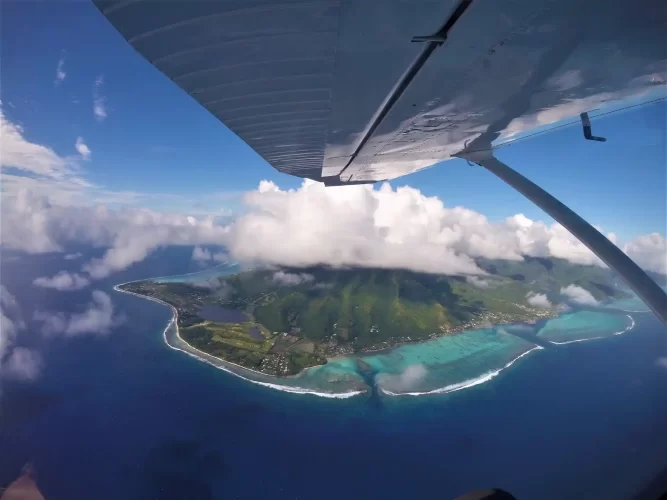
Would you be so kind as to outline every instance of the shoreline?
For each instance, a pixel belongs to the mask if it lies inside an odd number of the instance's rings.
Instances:
[[[248,371],[264,377],[269,377],[269,375],[236,364],[216,357],[195,348],[180,337],[178,325],[178,313],[175,307],[159,299],[154,298],[117,288],[123,285],[146,280],[142,279],[119,284],[113,287],[114,291],[131,295],[155,302],[170,308],[172,312],[172,317],[163,332],[163,338],[166,345],[171,349],[182,352],[209,365],[252,383],[289,393],[298,394],[309,394],[327,398],[345,399],[366,393],[368,391],[351,391],[340,393],[321,392],[296,386],[290,386],[255,380],[244,376],[231,369],[224,366],[225,364],[233,366],[236,369]],[[171,344],[167,337],[167,333],[172,324],[176,329],[176,337],[195,353]]]
[[[345,399],[363,394],[368,394],[369,390],[356,390],[339,393],[312,390],[301,387],[261,381],[244,376],[235,370],[246,371],[264,377],[271,377],[280,380],[279,378],[215,357],[194,347],[183,339],[179,334],[177,309],[171,305],[159,299],[120,289],[122,285],[160,278],[145,278],[115,285],[113,290],[156,302],[170,308],[172,312],[172,317],[163,332],[163,340],[169,348],[183,353],[218,369],[254,384],[293,394],[309,394],[321,397],[339,399]],[[510,361],[500,368],[488,371],[477,377],[448,385],[444,387],[426,391],[420,391],[397,393],[378,387],[381,393],[390,396],[413,396],[446,394],[483,384],[495,378],[503,371],[525,356],[536,350],[544,350],[542,346],[536,345]],[[554,345],[561,345],[609,338],[620,335],[633,329],[636,323],[632,316],[623,311],[631,323],[623,330],[607,335],[561,342],[553,341],[546,341]],[[378,349],[338,356],[329,359],[360,356],[371,354],[376,354],[395,349],[404,344],[399,344]],[[188,348],[182,348],[171,344],[167,337],[167,333],[172,325],[176,328],[176,338]],[[422,339],[405,344],[420,343],[424,343],[434,339]],[[493,328],[516,323],[506,323],[492,326]],[[219,264],[210,270],[228,264]],[[472,330],[460,330],[457,334]],[[303,370],[300,374],[311,368],[316,367],[310,367]]]

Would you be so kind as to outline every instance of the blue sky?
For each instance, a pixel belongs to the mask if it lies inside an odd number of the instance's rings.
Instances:
[[[2,109],[8,120],[22,125],[26,139],[49,147],[62,156],[75,154],[74,142],[80,135],[92,152],[92,159],[84,164],[86,180],[110,190],[182,195],[176,208],[173,198],[154,196],[144,204],[157,209],[210,208],[212,198],[223,208],[237,209],[239,193],[255,188],[261,179],[270,179],[284,188],[297,187],[302,181],[276,172],[231,132],[137,54],[89,2],[52,2],[4,2],[2,8]],[[605,144],[584,140],[579,126],[567,127],[519,142],[498,152],[498,157],[545,188],[592,222],[625,238],[656,231],[665,234],[667,189],[665,123],[667,108],[664,102],[594,120],[594,133],[609,138]],[[410,185],[431,196],[439,196],[448,206],[461,205],[483,213],[494,221],[521,212],[530,218],[548,221],[548,217],[489,173],[457,159],[395,181],[392,185]],[[106,119],[100,120],[93,115],[94,91],[106,109]],[[66,75],[60,83],[55,82],[59,60]],[[202,203],[202,194],[217,193]],[[95,91],[97,79],[103,82]]]

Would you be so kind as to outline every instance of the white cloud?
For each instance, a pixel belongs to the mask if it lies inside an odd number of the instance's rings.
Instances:
[[[28,174],[47,177],[54,179],[60,179],[74,174],[74,166],[65,158],[61,157],[48,147],[31,142],[24,138],[24,129],[19,125],[8,121],[0,109],[0,137],[2,137],[2,154],[0,158],[3,169],[12,168]]]
[[[263,181],[258,190],[248,193],[245,198],[247,210],[227,225],[219,225],[213,216],[200,218],[133,208],[114,210],[105,205],[64,206],[22,189],[11,199],[2,199],[3,247],[34,253],[60,251],[73,244],[85,244],[107,249],[101,258],[84,263],[79,272],[90,274],[82,278],[102,278],[142,260],[155,249],[171,245],[194,245],[193,259],[204,262],[232,260],[281,266],[304,267],[315,265],[385,267],[446,274],[483,275],[473,259],[480,257],[519,260],[524,255],[562,258],[578,264],[603,264],[589,250],[560,225],[533,221],[520,214],[498,222],[491,222],[481,214],[461,207],[447,208],[439,199],[426,197],[417,190],[407,187],[393,189],[386,184],[375,190],[365,185],[331,189],[307,180],[298,190],[283,191],[272,183]],[[203,245],[227,247],[229,254],[207,251]],[[486,277],[480,276],[474,283],[485,287]]]
[[[198,246],[193,249],[192,260],[194,260],[203,263],[210,261],[221,262],[225,262],[229,260],[228,256],[223,252],[214,253],[208,250]]]
[[[408,366],[401,374],[381,374],[377,376],[377,382],[380,387],[393,391],[401,392],[412,389],[427,375],[427,369],[421,364]]]
[[[485,289],[490,287],[490,282],[487,280],[480,278],[479,277],[474,275],[469,275],[471,276],[466,276],[466,280],[468,283],[473,285],[479,288]]]
[[[119,322],[118,317],[114,316],[114,310],[112,302],[109,295],[99,290],[92,291],[92,302],[90,302],[84,312],[69,314],[37,311],[34,316],[35,321],[42,322],[42,332],[47,335],[60,334],[67,336],[75,336],[85,334],[108,334],[113,326]]]
[[[73,260],[81,258],[83,255],[82,253],[78,252],[74,253],[66,254],[64,257],[65,260]]]
[[[228,229],[215,224],[212,218],[197,219],[181,215],[160,213],[142,209],[113,210],[103,205],[83,207],[53,204],[43,197],[33,196],[24,190],[12,201],[2,199],[2,247],[34,253],[61,251],[69,244],[84,244],[107,249],[101,258],[91,260],[82,266],[82,270],[95,278],[102,278],[142,260],[150,253],[158,248],[170,245],[223,245]]]
[[[624,252],[634,260],[637,264],[646,269],[654,271],[663,274],[667,274],[667,239],[662,235],[658,233],[653,233],[649,235],[637,236],[623,246]]]
[[[39,277],[32,282],[37,286],[45,288],[51,288],[62,291],[78,290],[87,286],[91,282],[77,273],[72,274],[65,271],[61,271],[52,277]]]
[[[91,151],[87,145],[85,143],[81,137],[76,138],[75,147],[76,149],[84,160],[90,160],[91,156]]]
[[[211,253],[207,250],[198,246],[194,248],[192,256],[192,260],[199,261],[208,261],[212,259]]]
[[[560,289],[560,293],[567,297],[570,301],[580,305],[589,305],[594,306],[599,304],[597,300],[593,296],[590,292],[579,286],[572,284]]]
[[[37,378],[41,370],[42,363],[42,359],[39,353],[24,347],[15,347],[7,358],[2,364],[2,374],[6,376],[23,380],[31,380]]]
[[[3,285],[0,285],[0,376],[23,379],[33,379],[38,375],[41,365],[41,357],[34,351],[16,344],[18,332],[26,327],[21,318],[20,309],[16,300]]]
[[[527,301],[529,305],[536,307],[548,309],[552,308],[553,304],[550,302],[545,294],[537,294],[529,293],[527,296]]]
[[[294,286],[314,281],[314,277],[312,275],[305,273],[291,273],[282,271],[278,271],[272,276],[272,280],[276,283],[283,286]]]
[[[667,357],[661,357],[657,359],[656,364],[658,367],[662,368],[667,369]]]
[[[523,255],[564,258],[574,263],[604,265],[593,253],[559,224],[548,225],[519,214],[500,222],[491,222],[483,215],[462,207],[447,208],[438,198],[425,196],[415,189],[408,187],[393,189],[386,183],[376,190],[369,186],[351,186],[331,188],[306,180],[299,189],[284,191],[271,182],[263,181],[258,190],[247,194],[245,200],[248,210],[231,225],[229,247],[233,257],[242,260],[267,262],[273,264],[299,267],[324,263],[341,266],[367,266],[410,269],[418,271],[451,274],[483,274],[473,260],[477,257],[496,259],[521,260]]]
[[[65,57],[64,55],[59,59],[56,70],[56,74],[54,84],[58,85],[59,84],[63,81],[64,81],[67,75],[67,74],[64,70]]]
[[[95,81],[93,88],[93,113],[95,118],[99,121],[103,121],[107,116],[106,102],[106,98],[103,94],[104,77],[100,74]]]

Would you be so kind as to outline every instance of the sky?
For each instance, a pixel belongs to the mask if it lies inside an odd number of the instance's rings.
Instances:
[[[112,192],[145,192],[144,206],[161,210],[238,210],[240,194],[256,187],[259,180],[268,179],[283,188],[296,188],[302,181],[275,171],[229,130],[138,55],[88,1],[67,2],[3,2],[2,108],[6,118],[23,127],[28,140],[51,148],[62,157],[76,153],[75,142],[79,136],[92,153],[85,165],[85,179]],[[626,238],[657,231],[664,234],[667,223],[665,205],[667,179],[665,171],[665,103],[634,110],[595,120],[594,132],[609,139],[605,144],[584,141],[577,125],[538,136],[499,150],[498,157],[553,193],[589,220]],[[394,186],[409,185],[429,196],[437,196],[449,206],[461,205],[480,212],[495,220],[521,212],[532,219],[547,220],[541,211],[490,174],[457,159],[391,182]],[[159,195],[179,195],[178,199]]]

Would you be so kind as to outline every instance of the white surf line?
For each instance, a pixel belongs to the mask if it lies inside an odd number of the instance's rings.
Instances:
[[[236,263],[224,262],[210,268],[204,269],[190,273],[171,275],[159,277],[149,278],[133,281],[127,283],[131,283],[139,281],[152,281],[165,279],[178,277],[183,276],[189,276],[203,273],[208,272],[223,266],[233,266],[238,264]]]
[[[169,307],[172,311],[172,318],[163,332],[163,338],[166,345],[171,349],[182,352],[196,359],[251,383],[285,392],[300,394],[310,394],[327,398],[344,399],[366,393],[366,391],[351,391],[343,393],[336,393],[320,392],[295,386],[288,386],[266,382],[257,381],[243,376],[235,371],[220,365],[219,363],[228,364],[243,370],[255,373],[262,376],[269,376],[262,373],[210,355],[200,350],[195,348],[190,344],[183,340],[179,332],[178,321],[178,312],[173,306],[161,300],[118,288],[123,285],[140,281],[149,281],[147,280],[138,280],[134,281],[115,285],[113,289],[118,292],[125,293],[156,302]],[[199,354],[197,354],[170,344],[167,338],[167,333],[172,324],[176,329],[176,337],[191,349]],[[207,358],[214,358],[215,362]]]
[[[535,346],[535,347],[523,353],[509,362],[501,368],[487,372],[478,377],[429,391],[419,392],[395,393],[380,387],[379,390],[384,394],[392,396],[415,396],[439,394],[446,394],[482,384],[491,380],[500,374],[504,370],[508,368],[521,358],[536,350],[541,350],[545,348],[541,346]]]
[[[630,325],[624,329],[613,333],[609,335],[593,337],[592,338],[580,339],[559,342],[555,341],[547,341],[550,343],[556,345],[563,345],[575,343],[579,342],[583,342],[601,339],[610,338],[611,336],[615,336],[620,335],[634,328],[636,323],[632,316],[626,313],[626,317],[630,319]]]

